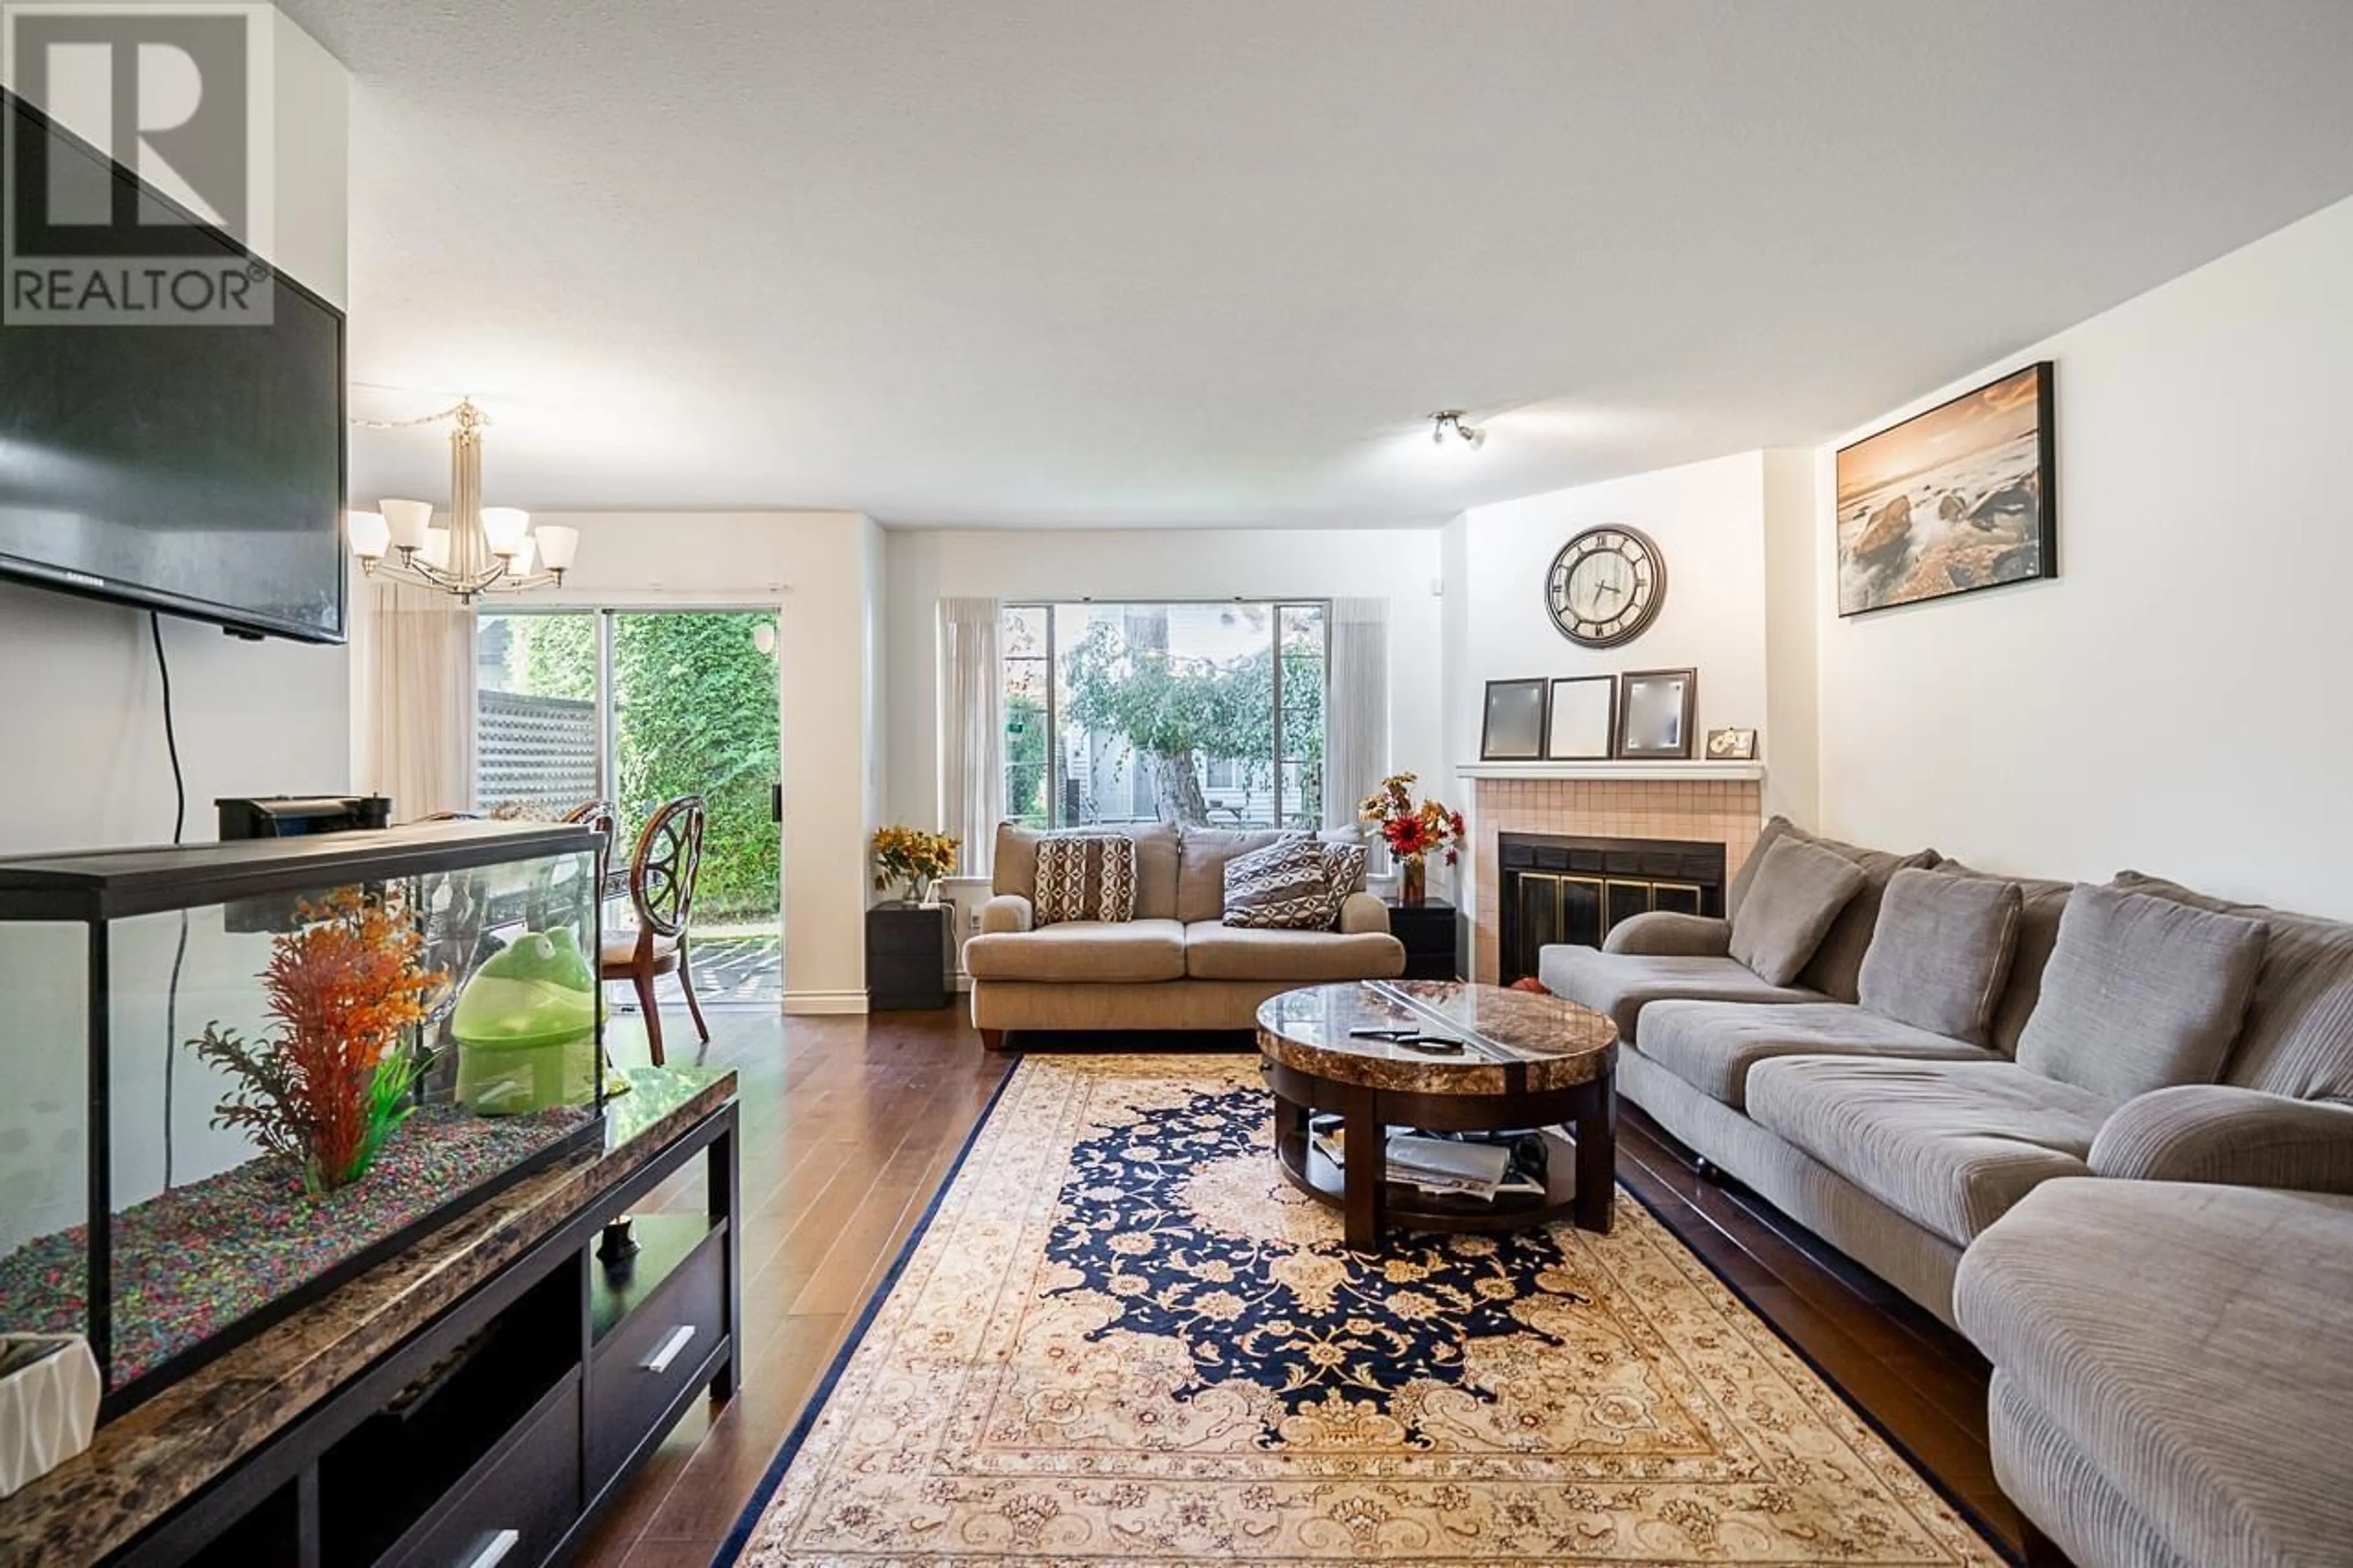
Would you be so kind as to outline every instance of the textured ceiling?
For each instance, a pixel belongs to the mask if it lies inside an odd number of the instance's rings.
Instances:
[[[2294,1],[1983,0],[1190,0],[1163,5],[1085,0],[283,0],[353,71],[352,356],[356,413],[396,416],[471,393],[491,406],[490,499],[534,507],[843,506],[903,524],[1394,524],[1434,521],[1466,505],[1750,447],[1816,441],[2353,192],[2353,4]],[[364,432],[355,437],[355,495],[442,494],[446,457],[436,434]],[[1433,448],[1419,416],[1458,404],[1494,422],[1482,452]]]

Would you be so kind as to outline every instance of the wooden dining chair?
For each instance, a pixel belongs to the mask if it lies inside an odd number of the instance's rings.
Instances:
[[[629,980],[635,987],[648,1031],[651,1059],[656,1066],[665,1065],[665,1055],[653,982],[659,975],[676,973],[702,1042],[712,1038],[693,988],[688,942],[706,820],[705,802],[696,795],[671,799],[657,809],[639,836],[628,868],[628,889],[635,918],[634,927],[607,931],[600,953],[600,977],[607,981]]]
[[[562,820],[566,824],[588,826],[602,835],[596,873],[599,899],[617,895],[621,889],[617,882],[612,864],[617,847],[619,826],[617,807],[612,801],[599,798],[584,801],[565,813]]]

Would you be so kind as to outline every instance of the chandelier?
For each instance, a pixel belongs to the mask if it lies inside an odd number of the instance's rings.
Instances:
[[[488,416],[468,397],[449,408],[406,421],[355,421],[367,428],[402,428],[450,420],[451,476],[448,526],[434,526],[430,501],[385,498],[378,511],[353,510],[347,520],[352,551],[367,575],[431,588],[468,602],[483,594],[514,594],[562,584],[577,553],[578,531],[552,524],[533,525],[527,510],[480,505],[481,431]]]

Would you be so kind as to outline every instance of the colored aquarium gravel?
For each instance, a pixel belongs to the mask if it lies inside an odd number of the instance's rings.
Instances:
[[[420,1110],[406,1121],[364,1179],[336,1192],[308,1197],[292,1160],[267,1156],[133,1205],[114,1219],[113,1382],[120,1386],[554,1143],[577,1128],[588,1113],[575,1108],[489,1120],[441,1106]],[[77,1226],[33,1240],[0,1261],[0,1330],[32,1332],[86,1332],[86,1227]]]

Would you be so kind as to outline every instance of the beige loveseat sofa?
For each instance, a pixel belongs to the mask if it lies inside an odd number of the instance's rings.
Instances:
[[[1347,897],[1334,930],[1314,931],[1231,928],[1223,923],[1225,864],[1236,856],[1270,845],[1284,834],[1156,825],[1132,830],[1138,868],[1134,919],[1122,922],[1076,921],[1035,926],[1038,834],[1007,824],[997,829],[991,898],[981,907],[981,930],[964,949],[974,1021],[993,1050],[1010,1030],[1228,1030],[1250,1028],[1261,1002],[1285,990],[1324,983],[1399,976],[1407,963],[1403,946],[1389,931],[1386,905],[1360,889]]]
[[[1691,1149],[1972,1337],[1997,1367],[1989,1424],[1995,1466],[2013,1502],[2082,1567],[2304,1563],[2353,1558],[2353,924],[2206,898],[2170,882],[2126,871],[2106,888],[2261,923],[2263,941],[2224,1050],[2174,1081],[2128,1091],[2063,1081],[2014,1060],[2040,1001],[2073,886],[2023,880],[2012,956],[1981,1046],[1898,1023],[1860,1006],[1855,979],[1887,881],[1905,865],[1969,878],[1979,874],[1926,851],[1905,858],[1815,839],[1862,868],[1867,886],[1796,984],[1770,986],[1732,958],[1730,921],[1647,914],[1616,927],[1604,949],[1546,949],[1539,976],[1553,992],[1612,1014],[1624,1032],[1617,1088]],[[2073,1075],[2096,1084],[2130,1077],[2096,1059]],[[1749,866],[1780,836],[1808,837],[1777,820]],[[1750,868],[1726,896],[1736,914]]]

